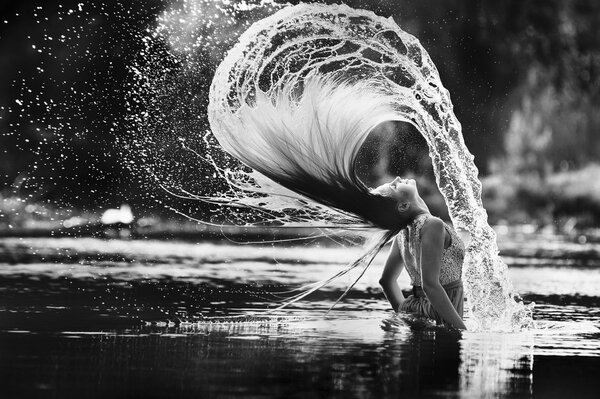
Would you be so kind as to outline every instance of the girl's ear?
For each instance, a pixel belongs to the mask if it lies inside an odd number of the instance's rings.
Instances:
[[[397,206],[398,211],[400,212],[404,212],[409,209],[410,205],[410,203],[408,202],[399,202]]]

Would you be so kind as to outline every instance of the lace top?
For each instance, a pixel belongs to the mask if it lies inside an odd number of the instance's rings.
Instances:
[[[421,230],[428,217],[433,217],[429,214],[422,214],[417,216],[409,226],[397,235],[398,245],[401,254],[407,271],[411,279],[411,285],[422,286],[422,280],[420,262],[421,253],[420,249],[421,239]],[[464,244],[454,229],[450,226],[444,223],[445,227],[451,238],[451,242],[449,246],[443,250],[440,269],[440,283],[444,285],[460,279],[462,274],[462,267],[464,258],[465,250]]]

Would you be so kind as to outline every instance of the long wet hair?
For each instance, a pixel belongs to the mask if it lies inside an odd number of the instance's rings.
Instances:
[[[257,89],[252,99],[242,105],[233,114],[223,113],[212,115],[211,122],[215,135],[224,149],[248,166],[282,186],[302,196],[355,217],[357,224],[364,223],[386,230],[400,230],[408,222],[398,213],[396,200],[372,192],[358,177],[356,171],[356,160],[360,148],[369,134],[377,125],[398,118],[393,108],[393,97],[369,81],[346,82],[330,77],[312,77],[305,80],[302,87],[284,87],[268,94]]]

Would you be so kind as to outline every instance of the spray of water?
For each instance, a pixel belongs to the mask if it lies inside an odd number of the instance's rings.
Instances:
[[[281,159],[270,151],[276,138],[260,128],[289,117],[289,121],[276,129],[266,130],[288,142],[304,144],[296,148],[322,148],[327,153],[309,152],[315,162],[352,162],[373,125],[385,119],[411,123],[422,133],[428,143],[438,185],[446,200],[454,225],[469,231],[472,237],[463,269],[473,328],[517,328],[531,321],[530,309],[515,301],[512,286],[507,276],[506,265],[499,259],[494,232],[487,223],[487,215],[481,203],[481,188],[473,158],[464,144],[460,125],[453,112],[449,94],[443,87],[436,68],[418,40],[400,29],[393,20],[379,17],[369,11],[357,10],[341,5],[301,5],[286,8],[255,24],[241,36],[238,42],[219,66],[213,81],[209,110],[212,131],[226,150],[255,168],[263,166],[269,169],[281,166]],[[332,153],[310,134],[298,138],[304,131],[296,126],[303,123],[309,125],[320,123],[328,126],[316,129],[330,133],[327,141],[332,147],[347,146]],[[252,205],[255,199],[235,176],[232,182],[240,188],[240,200]],[[314,91],[327,94],[315,99]],[[254,178],[253,184],[261,188],[261,182]],[[311,106],[315,119],[309,117]],[[264,207],[269,209],[269,202],[265,201]],[[311,102],[309,106],[304,105],[308,98]],[[318,116],[323,108],[326,115]],[[275,119],[268,111],[279,116]]]
[[[468,306],[470,329],[518,329],[532,324],[531,309],[518,302],[504,264],[499,257],[495,234],[487,223],[487,215],[481,201],[481,186],[472,156],[466,147],[447,91],[442,85],[436,67],[417,39],[399,28],[393,20],[380,17],[369,11],[353,9],[343,5],[302,4],[284,8],[265,18],[259,19],[281,7],[270,3],[233,9],[229,2],[218,2],[222,18],[211,19],[193,7],[208,7],[210,2],[186,2],[164,13],[155,29],[150,31],[138,62],[132,69],[135,77],[129,101],[133,136],[124,146],[135,159],[130,162],[139,170],[143,170],[165,189],[183,200],[200,200],[204,203],[227,205],[205,221],[254,225],[267,222],[287,226],[312,224],[339,227],[360,227],[360,220],[348,213],[329,208],[291,191],[267,178],[263,172],[287,168],[300,162],[307,168],[315,162],[320,170],[348,168],[372,128],[383,121],[395,120],[413,124],[427,141],[438,186],[446,201],[454,226],[470,231],[471,237],[463,270]],[[229,46],[229,51],[215,71],[212,63]],[[294,143],[287,159],[280,156],[286,143]],[[309,134],[316,129],[327,132],[325,141]],[[203,116],[209,107],[210,132]],[[233,39],[243,31],[236,44]],[[206,89],[211,81],[209,99]]]

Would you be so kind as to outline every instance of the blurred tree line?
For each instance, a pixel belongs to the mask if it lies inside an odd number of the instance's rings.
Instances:
[[[490,214],[497,220],[503,219],[509,222],[535,222],[546,225],[591,227],[600,225],[600,160],[597,155],[600,151],[600,76],[600,31],[596,28],[600,22],[600,3],[592,1],[547,1],[514,2],[517,12],[511,15],[511,8],[490,10],[488,24],[505,26],[505,49],[507,57],[520,60],[519,81],[512,90],[507,106],[511,111],[507,126],[502,131],[502,153],[494,156],[488,161],[489,175],[484,181],[484,192]]]
[[[578,215],[594,224],[600,220],[600,188],[592,181],[600,170],[596,163],[600,144],[599,88],[600,82],[600,2],[593,0],[509,0],[500,2],[480,0],[423,1],[419,0],[346,0],[349,6],[370,9],[381,15],[392,16],[403,29],[419,38],[431,56],[452,99],[467,143],[484,178],[484,201],[494,222],[505,219],[511,222],[540,221],[547,223],[561,216]],[[63,206],[86,208],[114,206],[124,201],[151,208],[138,182],[134,181],[123,166],[115,140],[123,132],[116,122],[124,118],[127,112],[124,93],[131,63],[141,47],[144,31],[170,2],[165,0],[123,0],[86,2],[77,20],[65,10],[80,8],[80,1],[66,0],[54,5],[40,0],[4,0],[0,6],[0,181],[5,193],[15,192],[37,201],[47,201]],[[61,120],[59,131],[47,128]],[[68,36],[66,41],[55,40],[62,35]],[[41,43],[45,43],[45,51],[39,52]]]

